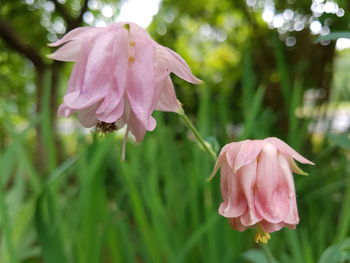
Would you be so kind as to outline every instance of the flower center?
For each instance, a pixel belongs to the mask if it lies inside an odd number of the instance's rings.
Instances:
[[[260,243],[267,244],[268,241],[271,237],[269,233],[264,231],[263,230],[260,222],[259,224],[258,222],[257,227],[257,232],[255,236],[255,241],[256,243]]]
[[[110,133],[114,131],[118,130],[118,127],[115,122],[111,123],[108,123],[100,121],[100,122],[97,123],[95,127],[95,132],[102,135]]]

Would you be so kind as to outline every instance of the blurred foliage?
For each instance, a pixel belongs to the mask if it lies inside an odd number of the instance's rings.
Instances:
[[[127,162],[120,161],[120,135],[100,137],[80,128],[76,120],[68,121],[56,118],[57,104],[62,101],[72,65],[51,61],[45,56],[52,51],[46,44],[59,38],[70,29],[83,25],[114,22],[124,1],[101,0],[0,0],[0,263],[69,262],[260,262],[347,262],[350,231],[349,122],[349,102],[350,96],[349,77],[350,59],[348,50],[336,51],[335,39],[349,35],[350,9],[348,1],[289,1],[258,0],[236,1],[192,0],[162,1],[158,12],[148,29],[153,38],[163,45],[170,47],[183,56],[195,74],[205,81],[204,85],[195,87],[178,78],[173,79],[179,99],[193,121],[207,140],[218,147],[233,140],[277,136],[286,141],[316,163],[315,167],[307,167],[310,177],[295,177],[301,222],[296,231],[284,230],[274,233],[269,245],[260,247],[253,243],[253,230],[240,233],[231,230],[225,220],[216,214],[220,198],[218,177],[210,184],[204,182],[211,172],[212,164],[195,143],[175,114],[156,114],[158,125],[156,130],[148,134],[141,144],[127,143]],[[317,13],[314,4],[324,5],[329,2],[336,3],[344,12],[343,16],[328,12]],[[273,11],[274,16],[293,14],[293,18],[278,26],[263,16],[266,11]],[[318,33],[310,31],[311,23],[320,22],[322,30]],[[106,5],[114,11],[112,17],[105,17],[101,11]],[[302,22],[302,28],[295,29],[297,22]]]

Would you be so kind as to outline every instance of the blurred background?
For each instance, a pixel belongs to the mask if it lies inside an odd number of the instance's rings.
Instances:
[[[0,263],[15,263],[176,262],[298,262],[350,262],[350,176],[349,172],[350,84],[350,2],[345,0],[286,0],[220,0],[137,0],[123,1],[101,0],[0,0]],[[49,60],[46,55],[54,51],[46,46],[78,26],[103,26],[117,21],[133,21],[146,28],[156,41],[175,50],[188,62],[195,75],[206,82],[201,86],[191,85],[173,76],[177,94],[189,116],[205,138],[217,151],[226,143],[247,138],[256,139],[277,135],[318,165],[311,167],[302,167],[310,176],[295,176],[297,196],[301,221],[296,231],[285,229],[273,234],[267,248],[253,243],[254,229],[241,233],[232,230],[225,219],[216,213],[221,199],[218,176],[210,183],[205,182],[213,167],[212,160],[197,146],[193,136],[173,113],[156,113],[157,129],[147,134],[143,143],[128,142],[126,162],[121,162],[121,148],[122,132],[101,136],[81,127],[77,118],[66,119],[55,116],[65,92],[72,64]]]

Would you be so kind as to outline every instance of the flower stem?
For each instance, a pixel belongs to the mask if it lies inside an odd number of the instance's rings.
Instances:
[[[180,116],[180,117],[186,126],[191,130],[195,137],[197,141],[202,147],[211,157],[215,162],[217,158],[217,156],[215,152],[212,148],[210,144],[203,139],[199,132],[192,123],[185,113],[183,109],[182,109],[178,111],[178,113]]]
[[[269,263],[277,263],[277,262],[273,256],[273,255],[267,244],[262,244],[260,245],[264,252]]]

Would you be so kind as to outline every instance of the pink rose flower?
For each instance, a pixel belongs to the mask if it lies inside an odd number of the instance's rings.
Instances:
[[[294,229],[299,222],[299,217],[297,208],[296,197],[292,172],[304,174],[297,166],[293,159],[305,164],[313,164],[312,162],[303,157],[282,141],[276,138],[267,138],[263,140],[248,140],[230,143],[223,147],[217,161],[211,179],[216,173],[221,166],[221,189],[223,200],[219,208],[220,215],[228,218],[232,228],[239,231],[243,231],[248,228],[253,227],[257,227],[257,233],[255,239],[256,242],[266,243],[270,237],[269,233],[280,230],[283,227]]]
[[[170,76],[171,71],[186,81],[197,84],[203,83],[192,74],[190,69],[184,60],[175,52],[155,42],[144,29],[133,23],[115,23],[103,28],[93,27],[83,27],[72,30],[61,39],[48,46],[61,46],[58,50],[49,56],[52,59],[75,62],[69,81],[67,93],[64,97],[64,101],[58,111],[58,115],[67,118],[77,111],[81,125],[88,127],[96,127],[103,132],[108,132],[119,129],[126,125],[138,142],[143,140],[146,131],[152,131],[156,126],[156,121],[152,116],[153,110],[176,112],[182,108],[176,97],[174,88]]]

